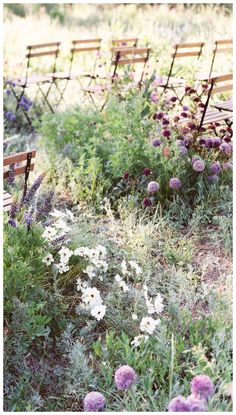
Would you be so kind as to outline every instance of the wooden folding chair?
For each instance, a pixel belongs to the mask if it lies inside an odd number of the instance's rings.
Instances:
[[[51,112],[54,112],[52,107],[48,99],[48,96],[54,81],[53,75],[56,71],[56,64],[59,51],[60,42],[53,42],[49,43],[32,45],[27,46],[26,63],[26,69],[25,76],[21,78],[15,79],[9,82],[10,87],[17,101],[16,112],[21,105],[21,101],[24,95],[26,88],[37,86],[43,97]],[[39,63],[42,58],[48,57],[52,58],[50,67],[47,68],[52,70],[51,74],[46,73],[42,75],[34,74],[36,75],[29,75],[32,70],[32,59],[35,65],[35,60]],[[43,90],[41,86],[44,84],[50,84],[46,94]],[[30,125],[32,124],[30,119],[26,111],[23,106],[24,113]],[[19,96],[15,90],[15,86],[21,88],[21,92]],[[36,69],[38,73],[38,68],[36,66],[35,71]],[[45,61],[44,66],[45,68]]]
[[[212,110],[208,109],[209,107],[210,101],[214,95],[224,92],[233,91],[233,82],[232,84],[233,77],[232,73],[220,76],[211,78],[208,81],[209,87],[206,100],[202,114],[199,118],[200,122],[199,125],[199,129],[204,125],[210,124],[216,122],[220,123],[223,121],[230,125],[232,124],[233,112],[233,108],[231,110],[221,111],[225,109],[223,102],[211,106],[215,106],[219,110]],[[228,105],[228,100],[225,101],[226,109]],[[221,108],[218,108],[220,104]]]
[[[123,47],[127,48],[132,47],[136,47],[138,43],[139,38],[127,38],[123,39],[113,39],[112,42],[112,47],[119,47],[119,48]]]
[[[96,78],[97,76],[96,72],[99,53],[101,46],[102,38],[94,38],[90,39],[84,39],[72,40],[72,45],[70,51],[70,55],[69,62],[68,71],[64,72],[57,72],[52,74],[57,86],[57,81],[65,80],[66,82],[61,92],[57,87],[60,95],[57,105],[59,105],[63,97],[67,87],[70,80],[77,80],[80,82],[80,86],[82,86],[81,82],[81,78],[90,78],[89,86],[91,84],[92,80]],[[82,72],[75,69],[76,64],[75,59],[76,56],[84,56],[85,52],[89,58],[92,62],[92,66],[90,72]],[[78,58],[77,64],[79,60]]]
[[[176,88],[183,87],[186,85],[186,81],[182,78],[173,76],[174,67],[177,60],[185,58],[195,58],[199,59],[202,54],[203,47],[205,43],[203,42],[198,42],[194,43],[190,43],[176,44],[174,47],[174,51],[171,56],[172,58],[168,74],[167,76],[161,76],[159,81],[158,86],[163,88],[164,92],[167,89],[172,89],[176,94]],[[182,102],[183,98],[178,101]]]
[[[30,171],[34,171],[34,164],[32,160],[36,155],[36,150],[31,150],[31,151],[19,153],[4,157],[3,162],[3,168],[4,166],[3,175],[3,179],[8,181],[13,172],[14,177],[18,175],[25,174],[24,183],[23,198],[25,197],[27,190],[27,185]],[[11,208],[12,200],[12,196],[4,190],[3,199],[3,210],[8,212]]]
[[[114,69],[111,75],[110,79],[110,83],[102,85],[97,85],[93,88],[87,88],[86,91],[89,95],[92,101],[96,108],[98,108],[91,94],[97,94],[102,95],[106,92],[109,92],[114,84],[117,85],[122,77],[119,76],[118,71],[118,67],[132,67],[138,63],[142,63],[142,67],[141,74],[140,78],[137,84],[139,88],[141,88],[143,79],[144,78],[145,70],[149,57],[151,49],[147,47],[139,48],[134,47],[130,48],[118,47],[113,47],[111,52],[115,53],[115,57],[112,61],[111,64]],[[107,97],[101,108],[102,111],[107,101]]]
[[[221,76],[222,73],[218,73],[212,71],[215,65],[218,56],[226,55],[227,56],[230,52],[232,55],[233,50],[232,46],[233,42],[232,40],[228,39],[224,40],[218,40],[214,42],[214,47],[212,53],[212,57],[209,72],[203,73],[198,74],[197,78],[201,81],[206,81],[210,78],[218,76]]]

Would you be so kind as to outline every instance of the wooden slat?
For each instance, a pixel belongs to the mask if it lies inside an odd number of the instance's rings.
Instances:
[[[211,106],[213,107],[225,110],[232,111],[233,111],[233,104],[232,99],[228,99],[230,100],[219,102]]]
[[[213,51],[218,54],[218,53],[222,53],[233,52],[233,48],[226,48],[218,49],[218,48]]]
[[[133,42],[137,42],[138,40],[138,38],[128,38],[124,39],[116,39],[112,40],[112,44],[117,44],[121,43],[122,45],[122,43]]]
[[[203,42],[199,42],[195,43],[191,43],[177,44],[173,46],[176,48],[189,48],[194,47],[192,48],[196,47],[200,48],[203,46],[204,46],[205,43]]]
[[[56,55],[58,52],[58,50],[54,50],[52,51],[39,52],[31,53],[27,54],[26,57],[27,58],[39,57],[43,56]]]
[[[146,58],[132,58],[134,59],[130,58],[132,59],[124,59],[116,61],[117,60],[112,61],[112,65],[116,65],[116,64],[120,65],[124,65],[129,64],[145,62],[148,59]]]
[[[25,172],[25,166],[21,167],[19,167],[14,170],[14,175],[16,176],[22,174],[26,173]],[[4,180],[8,178],[9,176],[9,171],[3,173],[3,178]],[[33,171],[34,169],[34,164],[33,162],[30,166],[30,171]]]
[[[175,54],[170,55],[173,57],[174,57],[174,56],[178,58],[179,57],[183,57],[198,56],[199,54],[199,50],[198,52],[194,51],[196,52],[178,52]]]
[[[6,212],[9,212],[11,209],[11,204],[7,206],[3,206],[3,210]]]
[[[231,91],[233,90],[233,84],[229,84],[231,85],[227,85],[213,88],[211,93],[212,95],[218,93],[222,92]]]
[[[232,44],[233,42],[233,40],[232,39],[229,39],[225,40],[219,40],[215,41],[215,44]]]
[[[53,42],[49,43],[41,44],[29,45],[28,44],[27,49],[34,49],[48,47],[58,46],[62,43],[60,42]]]
[[[73,40],[72,43],[73,44],[91,43],[96,43],[96,42],[100,43],[102,39],[100,38],[96,38],[94,39],[85,39]]]
[[[119,47],[115,47],[111,49],[114,53],[115,52],[119,53],[120,56],[124,56],[130,54],[136,54],[134,55],[146,53],[151,50],[150,49],[150,48],[145,47],[143,48],[138,48],[134,47],[130,48],[124,48],[120,49]]]
[[[89,51],[100,50],[100,46],[93,46],[89,47],[75,48],[71,49],[71,52],[82,52]]]
[[[7,204],[10,198],[11,201],[12,198],[10,194],[4,193],[3,197],[4,205],[6,202]]]
[[[204,118],[204,124],[205,122],[210,123],[215,121],[219,121],[227,119],[231,119],[233,116],[234,115],[229,112],[225,113],[219,112],[221,111],[216,111],[214,115],[212,112],[209,116],[207,116],[207,112]]]
[[[216,83],[225,81],[230,80],[234,79],[233,78],[233,74],[225,74],[227,75],[222,75],[209,78],[209,80],[207,81],[211,82],[212,82],[212,81]]]
[[[29,153],[32,153],[32,157],[33,159],[36,155],[36,150],[31,150],[33,151],[24,152],[16,154],[11,155],[6,157],[4,157],[3,162],[3,166],[6,166],[11,164],[20,162],[26,160]]]

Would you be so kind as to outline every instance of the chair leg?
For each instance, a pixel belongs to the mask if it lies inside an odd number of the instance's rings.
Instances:
[[[51,84],[46,94],[44,92],[40,85],[39,84],[39,89],[43,97],[49,108],[52,113],[55,113],[49,101],[48,100],[48,96],[51,88]]]
[[[19,104],[22,97],[24,93],[25,89],[24,87],[19,97],[17,95],[14,89],[14,87],[10,86],[11,90],[13,94],[16,99],[17,103],[15,111],[17,112],[19,108]],[[32,128],[32,123],[29,116],[28,115],[26,111],[22,108],[22,111],[27,121],[31,128]]]

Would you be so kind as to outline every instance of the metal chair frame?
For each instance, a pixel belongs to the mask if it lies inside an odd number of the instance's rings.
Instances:
[[[219,54],[231,52],[231,53],[233,52],[233,48],[226,45],[232,45],[233,43],[233,41],[229,39],[227,40],[219,40],[215,41],[215,46],[213,50],[212,60],[211,62],[210,71],[208,77],[209,78],[211,78],[215,61],[217,55]]]

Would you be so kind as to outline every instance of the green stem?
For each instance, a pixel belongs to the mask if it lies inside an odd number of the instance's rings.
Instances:
[[[170,370],[170,374],[169,379],[170,377],[169,388],[169,398],[171,398],[172,393],[173,377],[174,367],[175,349],[174,339],[174,335],[172,332],[171,341],[171,355]]]

